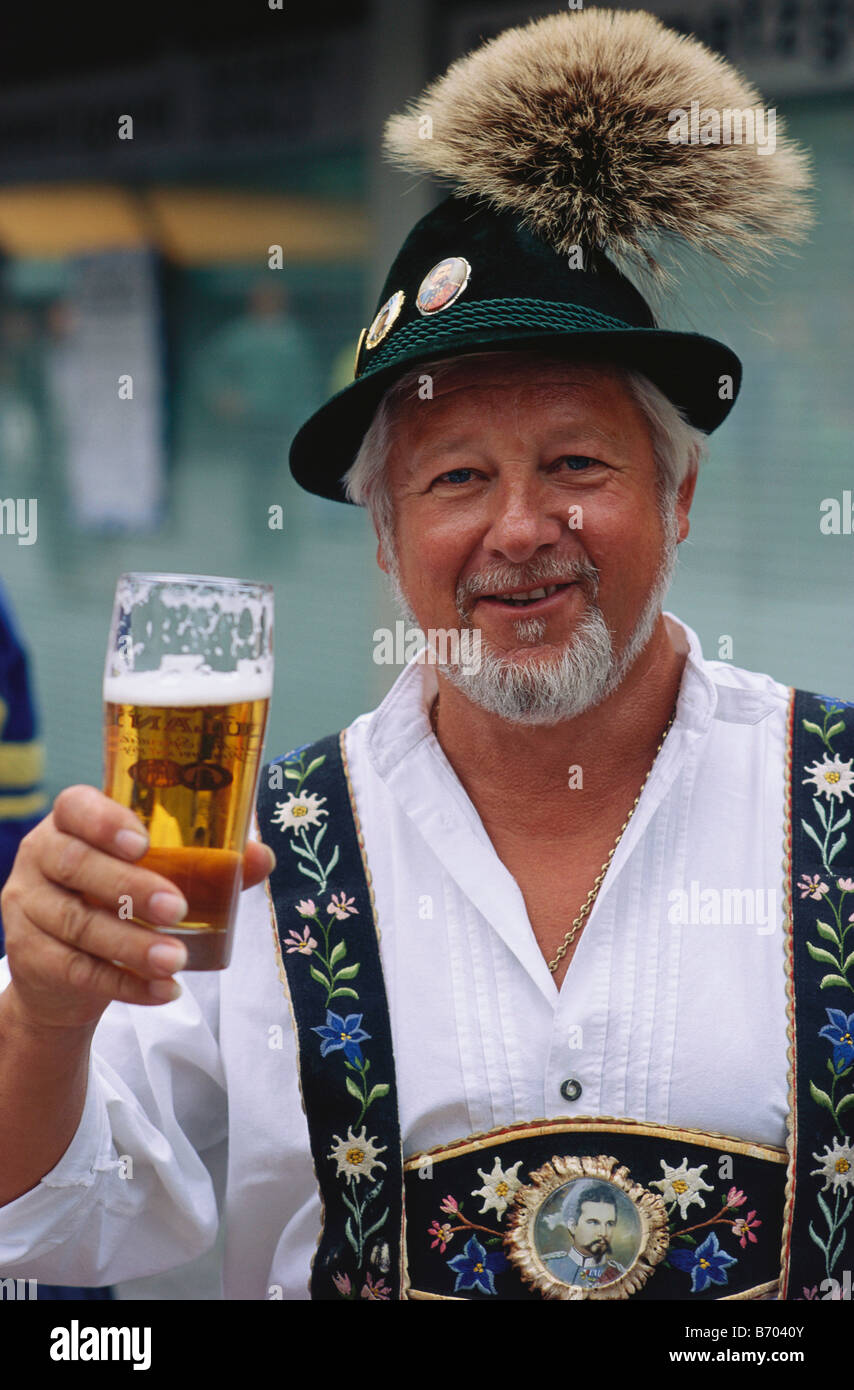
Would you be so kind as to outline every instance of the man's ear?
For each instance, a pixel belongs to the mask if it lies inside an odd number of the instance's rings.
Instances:
[[[693,499],[698,475],[698,463],[695,462],[680,485],[677,494],[675,509],[678,521],[678,542],[684,541],[688,536],[690,529],[689,514]]]
[[[390,571],[390,567],[387,561],[384,553],[382,541],[379,540],[376,555],[378,567],[387,575]]]

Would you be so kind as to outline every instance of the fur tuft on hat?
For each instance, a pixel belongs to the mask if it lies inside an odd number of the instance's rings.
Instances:
[[[813,219],[805,192],[810,186],[808,155],[783,134],[781,119],[766,115],[759,93],[728,63],[693,38],[681,36],[647,13],[594,10],[558,14],[508,30],[457,62],[402,113],[386,124],[385,149],[392,162],[404,168],[436,176],[462,194],[480,196],[496,208],[509,210],[563,255],[577,244],[586,250],[598,249],[663,283],[670,279],[663,260],[678,240],[716,255],[733,274],[746,274],[767,256],[803,238]],[[736,126],[728,143],[701,143],[677,143],[671,136],[678,110],[690,115],[693,101],[703,110],[762,113],[765,150],[759,141],[735,143]],[[768,140],[768,119],[774,119],[774,145]]]

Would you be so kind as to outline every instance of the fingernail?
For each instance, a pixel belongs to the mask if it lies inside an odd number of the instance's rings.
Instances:
[[[144,833],[130,829],[122,829],[115,834],[114,844],[121,854],[132,859],[137,859],[146,852],[149,847],[149,839]]]
[[[184,945],[180,944],[173,945],[161,943],[151,947],[148,952],[148,961],[151,966],[156,969],[170,975],[186,966],[188,958],[188,953]]]
[[[269,868],[269,872],[272,872],[276,865],[277,861],[274,853],[269,846],[265,846],[268,856]]]
[[[149,916],[160,925],[172,925],[176,924],[185,918],[188,912],[188,905],[185,898],[181,895],[158,890],[149,900]]]
[[[169,980],[156,980],[149,982],[148,990],[150,995],[154,998],[164,1002],[171,1001],[178,998],[182,993],[181,988],[175,981]]]

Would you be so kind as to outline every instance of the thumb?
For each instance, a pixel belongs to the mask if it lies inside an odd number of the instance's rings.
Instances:
[[[244,889],[252,887],[261,882],[269,876],[276,864],[276,857],[267,845],[257,841],[250,841],[246,847],[243,860],[243,885]]]

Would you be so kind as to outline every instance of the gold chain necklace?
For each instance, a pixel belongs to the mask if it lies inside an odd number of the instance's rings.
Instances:
[[[642,794],[664,742],[674,722],[676,711],[674,707],[657,747],[651,764],[645,776],[641,787],[608,855],[597,876],[584,904],[565,936],[563,942],[554,958],[548,964],[549,971],[553,974],[589,915],[605,876],[622,837],[638,805]]]
[[[554,973],[590,913],[620,841],[639,803],[642,794],[664,742],[674,722],[676,711],[675,705],[657,746],[653,759],[641,785],[640,789],[608,855],[601,868],[579,913],[573,922],[553,960],[548,963],[549,972]],[[437,735],[437,720],[439,700],[438,695],[430,710],[430,720],[434,735]]]

